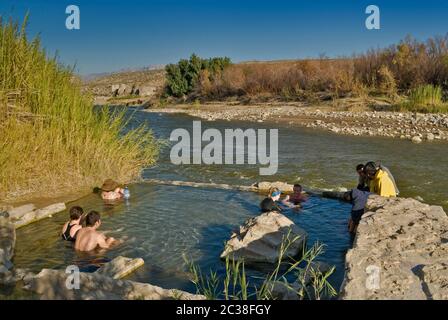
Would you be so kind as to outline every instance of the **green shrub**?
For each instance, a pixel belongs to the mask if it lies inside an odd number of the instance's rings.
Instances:
[[[166,93],[171,96],[180,97],[191,94],[198,84],[202,71],[206,70],[210,81],[232,63],[228,57],[221,58],[217,57],[218,58],[202,59],[193,53],[189,60],[182,59],[176,64],[170,64],[165,67],[166,75]]]
[[[99,184],[106,178],[112,178],[124,182],[138,177],[143,167],[153,164],[158,152],[157,144],[148,128],[144,126],[125,132],[126,123],[123,112],[112,113],[106,108],[94,112],[92,99],[81,92],[80,82],[73,74],[72,70],[58,63],[56,59],[49,59],[41,47],[39,38],[29,41],[26,36],[26,20],[21,27],[11,20],[6,23],[0,20],[0,189],[0,198],[12,198],[34,196],[54,195],[77,190],[85,190]]]

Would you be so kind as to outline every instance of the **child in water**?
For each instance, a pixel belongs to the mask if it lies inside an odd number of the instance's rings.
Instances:
[[[275,211],[281,211],[283,210],[279,203],[280,197],[282,193],[281,192],[278,188],[271,188],[267,197],[262,201],[260,205],[262,212]],[[263,206],[266,205],[269,204],[269,210],[268,210]]]
[[[286,202],[290,205],[299,205],[304,202],[308,200],[308,196],[304,193],[303,194],[303,189],[301,185],[299,184],[294,184],[293,189],[293,193],[291,196],[287,196],[284,201],[285,202]]]

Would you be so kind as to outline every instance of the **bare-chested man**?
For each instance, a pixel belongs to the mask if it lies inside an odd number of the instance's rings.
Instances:
[[[85,252],[93,250],[99,248],[103,249],[107,249],[116,244],[118,244],[121,242],[111,237],[107,237],[103,234],[97,231],[101,224],[101,218],[99,213],[95,211],[90,211],[87,215],[85,219],[86,227],[79,230],[77,234],[75,245],[76,250]]]

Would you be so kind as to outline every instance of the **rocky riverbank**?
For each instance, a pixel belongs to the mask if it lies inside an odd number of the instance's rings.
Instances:
[[[341,292],[341,299],[417,299],[448,299],[448,217],[441,207],[424,204],[414,199],[394,198],[384,198],[376,196],[371,196],[368,202],[365,213],[358,228],[353,247],[346,255],[346,272],[345,283]]]
[[[150,108],[145,111],[161,113],[185,113],[208,121],[223,120],[241,120],[248,121],[281,123],[325,130],[338,134],[361,136],[379,136],[406,139],[415,143],[438,140],[448,140],[448,114],[426,114],[380,111],[336,111],[332,108],[327,106],[317,107],[294,105],[263,105],[255,106],[220,104],[208,104],[195,107],[191,105],[178,105],[165,108]]]

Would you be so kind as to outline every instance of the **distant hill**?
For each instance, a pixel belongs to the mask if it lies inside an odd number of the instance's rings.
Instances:
[[[158,89],[163,87],[165,79],[165,72],[163,66],[152,66],[138,69],[129,69],[121,71],[109,73],[101,73],[88,75],[81,78],[83,82],[83,89],[91,93],[95,96],[101,96],[108,97],[113,95],[112,86],[125,86],[129,88],[141,88],[141,87]]]

